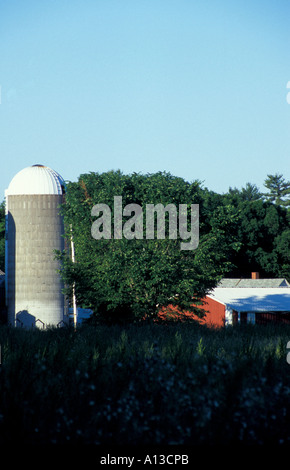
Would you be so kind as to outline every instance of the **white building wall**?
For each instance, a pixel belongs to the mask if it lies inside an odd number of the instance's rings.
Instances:
[[[233,323],[233,309],[230,307],[226,305],[225,312],[225,325],[232,325]]]

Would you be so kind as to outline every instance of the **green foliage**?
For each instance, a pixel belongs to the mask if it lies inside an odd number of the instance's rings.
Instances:
[[[73,228],[76,260],[74,264],[63,254],[63,277],[70,290],[75,285],[78,304],[91,308],[100,316],[108,321],[152,318],[156,316],[160,308],[169,304],[177,305],[182,309],[196,311],[192,306],[193,295],[197,302],[211,289],[231,266],[227,258],[232,251],[238,249],[239,245],[235,239],[239,215],[233,206],[216,207],[213,213],[209,213],[207,206],[203,204],[204,195],[199,182],[188,183],[181,178],[174,177],[167,173],[123,175],[120,171],[100,174],[96,173],[81,175],[78,182],[68,184],[64,213],[67,226]],[[178,208],[180,204],[199,204],[201,213],[200,243],[197,249],[192,251],[180,251],[180,239],[132,239],[95,240],[91,235],[91,227],[94,219],[91,215],[91,208],[98,203],[107,204],[112,210],[113,217],[114,199],[115,195],[122,196],[124,205],[134,203],[141,205],[146,217],[145,204],[173,204]]]
[[[290,366],[286,360],[290,330],[288,326],[262,326],[254,325],[229,327],[218,330],[196,325],[176,325],[133,324],[125,326],[83,326],[76,329],[26,330],[0,326],[1,363],[0,370],[0,446],[19,442],[23,445],[42,444],[156,445],[179,444],[184,445],[289,444],[289,415]]]
[[[268,175],[265,181],[265,186],[268,190],[268,193],[263,194],[270,202],[274,202],[275,204],[280,205],[287,207],[290,205],[290,182],[285,180],[281,174],[277,174],[273,175]]]
[[[201,187],[200,181],[189,183],[168,173],[122,175],[121,171],[102,173],[92,173],[81,175],[77,183],[69,183],[64,211],[67,227],[72,226],[76,253],[76,264],[63,255],[64,268],[62,273],[70,294],[75,284],[78,304],[93,309],[99,316],[108,321],[125,321],[156,316],[158,310],[169,303],[178,305],[182,311],[191,309],[193,294],[197,303],[224,275],[249,277],[251,271],[258,271],[265,277],[285,277],[290,280],[289,237],[289,215],[283,205],[264,200],[257,187],[249,183],[240,190],[230,188],[227,194],[220,195]],[[194,203],[199,204],[200,216],[200,237],[198,249],[189,252],[180,252],[180,240],[126,240],[95,240],[91,235],[91,227],[94,219],[91,215],[91,208],[98,203],[104,203],[113,209],[114,195],[122,195],[124,205],[135,202],[145,208],[145,204],[187,204]]]
[[[239,276],[248,277],[251,271],[259,271],[263,277],[285,277],[290,281],[290,261],[289,238],[289,221],[286,208],[281,205],[277,205],[258,197],[252,197],[245,199],[243,191],[235,189],[224,195],[223,203],[235,205],[240,213],[240,224],[238,232],[237,241],[240,242],[240,250],[232,255],[230,259],[235,268],[229,272],[230,276]]]

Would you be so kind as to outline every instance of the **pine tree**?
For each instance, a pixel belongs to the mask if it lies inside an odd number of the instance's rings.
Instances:
[[[290,206],[290,181],[286,181],[282,174],[277,174],[273,175],[267,175],[264,185],[270,192],[263,194],[269,202],[273,202],[277,205],[280,205],[286,207]]]

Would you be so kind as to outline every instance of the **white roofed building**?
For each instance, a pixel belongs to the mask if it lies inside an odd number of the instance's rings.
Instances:
[[[214,326],[220,326],[238,323],[248,323],[265,324],[271,322],[290,323],[290,283],[285,279],[259,279],[252,274],[252,279],[222,279],[218,286],[209,293],[205,298],[202,308],[207,312],[205,317],[202,319],[202,323]]]

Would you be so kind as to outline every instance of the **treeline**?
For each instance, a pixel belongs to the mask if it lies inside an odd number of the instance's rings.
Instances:
[[[204,187],[200,181],[189,182],[165,172],[143,175],[135,173],[126,176],[119,171],[111,171],[101,174],[92,172],[80,175],[77,181],[67,183],[66,200],[63,210],[67,231],[66,235],[68,248],[73,237],[75,253],[75,263],[71,258],[71,253],[57,253],[63,263],[61,273],[66,285],[66,293],[72,298],[73,289],[79,306],[92,308],[96,314],[107,319],[141,319],[156,316],[160,308],[169,304],[178,305],[180,310],[202,312],[192,307],[192,297],[198,305],[203,297],[223,277],[249,277],[252,271],[259,271],[262,277],[284,277],[290,280],[290,183],[278,174],[268,176],[264,183],[265,189],[262,193],[256,185],[248,183],[243,189],[231,188],[225,194],[219,194]],[[181,238],[174,239],[158,239],[156,231],[154,239],[146,239],[145,228],[146,204],[173,204],[178,208],[180,204],[199,204],[199,243],[197,249],[184,251],[180,249]],[[144,239],[134,239],[134,218],[131,213],[131,238],[114,239],[114,196],[122,196],[122,206],[137,204],[143,208],[144,226]],[[93,223],[98,219],[91,209],[97,204],[107,204],[111,210],[112,239],[94,239],[91,232]],[[5,214],[3,201],[0,208],[0,269],[5,270]],[[169,221],[167,212],[165,222],[167,235]],[[191,221],[188,212],[188,226],[189,232]],[[123,215],[123,222],[128,221],[128,216]]]
[[[65,254],[60,255],[63,262],[62,275],[67,286],[67,293],[71,296],[74,287],[78,304],[93,309],[99,316],[108,319],[151,318],[157,315],[161,308],[169,304],[178,305],[181,312],[190,310],[200,314],[192,305],[192,297],[198,305],[203,297],[223,277],[249,277],[252,271],[259,271],[263,277],[285,277],[290,281],[290,227],[289,222],[290,182],[286,182],[282,175],[269,175],[265,182],[265,193],[260,192],[256,186],[248,183],[243,189],[231,188],[224,194],[218,194],[203,187],[200,181],[187,182],[183,179],[164,172],[143,175],[139,174],[124,175],[119,170],[105,173],[90,173],[80,175],[77,182],[68,183],[64,212],[68,241],[73,234],[75,249],[75,263]],[[92,208],[97,204],[107,204],[111,209],[113,226],[114,212],[114,196],[122,196],[123,207],[129,203],[139,204],[143,209],[144,221],[146,216],[145,204],[173,204],[177,207],[181,204],[199,204],[199,244],[197,250],[180,251],[180,239],[146,239],[145,231],[143,239],[114,239],[112,230],[112,239],[94,239],[91,234],[92,225],[96,219],[96,214],[92,215]],[[125,215],[123,221],[129,220]]]
[[[286,182],[282,175],[269,175],[265,181],[265,187],[267,191],[263,193],[259,191],[257,187],[248,183],[242,190],[230,189],[221,199],[221,203],[229,204],[237,208],[240,213],[240,226],[237,235],[242,248],[231,259],[233,265],[228,276],[239,276],[248,277],[251,271],[259,271],[263,277],[285,277],[289,282],[290,278],[290,182]]]

